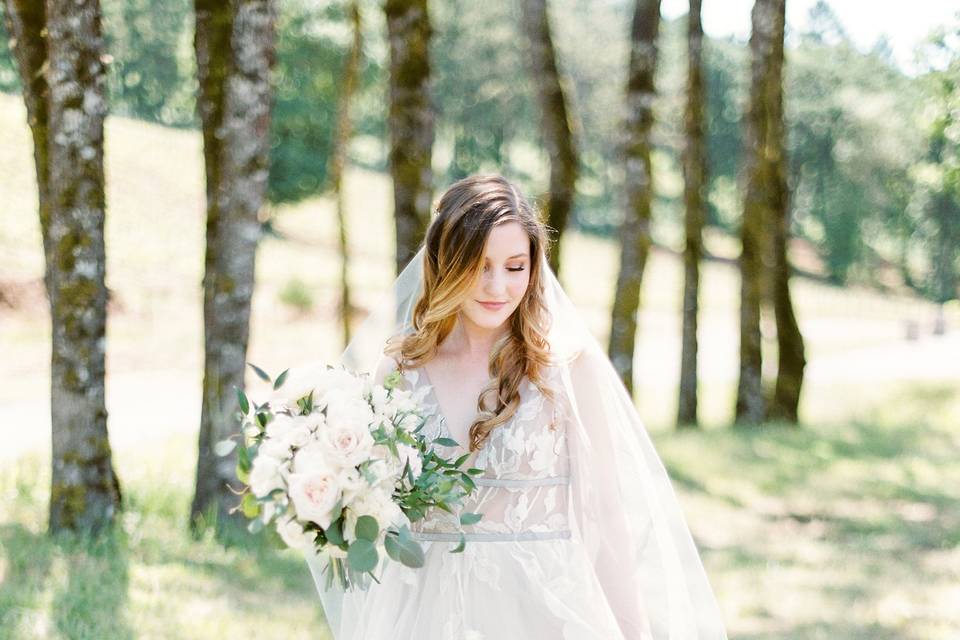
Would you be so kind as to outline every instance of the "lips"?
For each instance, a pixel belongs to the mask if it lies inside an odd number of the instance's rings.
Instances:
[[[504,306],[507,302],[492,303],[490,302],[478,301],[483,307],[489,310],[494,310],[492,311],[498,310]]]

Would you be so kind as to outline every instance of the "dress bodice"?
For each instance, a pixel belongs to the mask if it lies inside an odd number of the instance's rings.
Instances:
[[[521,400],[515,415],[491,432],[481,449],[468,459],[462,468],[475,467],[485,471],[474,477],[477,488],[453,514],[438,508],[429,509],[423,519],[413,524],[412,530],[422,539],[458,539],[461,532],[467,534],[467,540],[498,539],[537,539],[569,536],[568,521],[569,458],[563,404],[559,397],[555,401],[548,398],[525,376],[519,388]],[[423,402],[428,414],[423,433],[430,439],[450,436],[436,396],[422,367],[404,370],[403,379],[407,389],[414,390],[429,386]],[[437,445],[437,452],[444,457],[454,458],[467,452],[466,442],[457,447]],[[459,518],[460,511],[482,513],[483,517],[475,525],[460,525]],[[545,383],[551,384],[549,369],[545,376]]]

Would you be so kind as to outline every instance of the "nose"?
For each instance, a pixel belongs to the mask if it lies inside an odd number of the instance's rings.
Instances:
[[[484,290],[491,298],[499,300],[503,298],[506,290],[506,276],[497,270],[492,270],[492,272],[485,274]]]

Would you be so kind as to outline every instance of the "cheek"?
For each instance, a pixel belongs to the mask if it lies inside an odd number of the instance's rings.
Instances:
[[[529,284],[529,275],[523,272],[523,277],[519,277],[509,283],[508,286],[510,292],[510,296],[518,303],[525,293]]]

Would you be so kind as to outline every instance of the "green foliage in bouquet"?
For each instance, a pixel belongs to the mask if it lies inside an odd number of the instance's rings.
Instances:
[[[373,572],[380,562],[379,539],[388,557],[408,567],[418,568],[424,565],[424,552],[407,525],[383,527],[373,516],[362,514],[355,520],[353,541],[347,540],[347,521],[350,504],[344,504],[342,495],[331,511],[329,524],[324,527],[313,521],[291,520],[293,508],[286,482],[263,495],[256,495],[251,487],[251,476],[260,449],[268,438],[268,427],[281,413],[291,417],[323,413],[326,419],[327,405],[314,397],[315,388],[299,398],[288,398],[285,407],[271,407],[270,402],[253,403],[242,390],[236,388],[241,432],[217,444],[216,453],[226,455],[237,449],[236,475],[243,485],[238,509],[250,520],[248,529],[254,533],[273,521],[288,546],[303,546],[330,553],[327,577],[328,587],[335,582],[345,590],[361,583],[365,573],[377,581]],[[407,454],[402,470],[395,479],[390,498],[411,523],[422,520],[430,508],[435,507],[452,514],[477,487],[472,477],[483,473],[482,469],[462,467],[471,454],[464,454],[455,459],[444,458],[435,451],[435,445],[458,446],[457,442],[449,438],[430,439],[422,432],[427,420],[418,405],[411,409],[397,409],[388,425],[381,423],[368,429],[375,445],[385,447],[397,461],[402,460],[401,445]],[[371,488],[384,479],[375,472],[382,458],[370,457],[356,465],[356,470]],[[274,380],[260,368],[250,363],[255,373],[276,391],[281,390],[290,373],[287,369]],[[392,372],[381,385],[389,402],[403,379],[399,372]],[[460,513],[461,525],[476,524],[483,515],[478,513]],[[463,552],[466,537],[461,533],[460,542],[450,552]],[[410,465],[413,452],[419,459],[418,472]],[[290,462],[301,447],[292,446],[289,453]],[[373,405],[373,389],[363,397]]]

